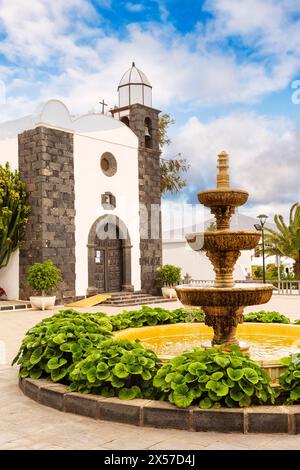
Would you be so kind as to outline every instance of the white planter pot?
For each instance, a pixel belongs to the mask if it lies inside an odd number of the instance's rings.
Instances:
[[[56,296],[33,296],[29,298],[29,299],[32,306],[33,307],[37,309],[43,310],[51,308],[53,308],[55,305]]]
[[[173,298],[177,298],[177,295],[175,289],[172,287],[168,287],[164,286],[166,287],[162,287],[162,294],[164,298],[168,298],[172,299]]]

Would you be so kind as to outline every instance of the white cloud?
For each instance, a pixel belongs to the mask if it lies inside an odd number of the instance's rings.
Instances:
[[[9,116],[13,116],[13,103],[27,102],[24,108],[15,108],[16,117],[32,109],[38,101],[54,97],[66,100],[69,107],[75,111],[85,111],[97,105],[98,100],[104,97],[112,106],[117,102],[116,89],[119,80],[133,59],[152,81],[155,106],[163,107],[176,104],[190,110],[205,106],[255,102],[266,94],[285,88],[299,68],[300,63],[294,50],[290,55],[278,54],[277,60],[271,64],[263,61],[241,61],[227,48],[210,47],[217,30],[216,25],[224,26],[223,34],[242,34],[242,29],[238,30],[239,20],[245,29],[245,34],[253,32],[253,28],[261,30],[265,23],[269,31],[277,31],[281,23],[274,13],[269,26],[265,16],[265,8],[261,7],[256,24],[248,15],[241,16],[243,10],[238,6],[240,2],[217,0],[210,2],[210,7],[216,14],[216,18],[207,30],[201,29],[182,37],[169,23],[159,24],[128,25],[127,35],[121,38],[111,33],[106,33],[100,28],[103,20],[88,1],[82,0],[58,1],[50,3],[45,0],[33,0],[24,7],[24,0],[0,0],[0,27],[7,35],[0,45],[0,52],[15,64],[7,71],[0,72],[0,79],[6,82]],[[229,5],[237,5],[235,9],[225,9]],[[159,7],[164,8],[164,2],[158,1]],[[266,36],[261,47],[266,47]],[[289,34],[280,29],[284,37]],[[228,23],[224,24],[224,18],[228,18]]]
[[[126,5],[127,10],[131,12],[140,12],[144,10],[145,8],[144,4],[140,3],[126,2],[125,7]]]
[[[190,118],[187,123],[180,128],[173,139],[173,143],[169,151],[173,154],[180,151],[191,163],[191,168],[188,175],[188,184],[194,186],[199,191],[209,187],[215,187],[217,154],[224,149],[230,154],[231,182],[232,187],[240,187],[247,190],[250,194],[248,207],[249,215],[254,215],[258,211],[265,211],[270,214],[286,210],[294,202],[300,199],[299,177],[300,171],[300,160],[299,156],[300,136],[299,129],[295,128],[289,120],[263,117],[255,114],[243,113],[235,113],[222,117],[205,124],[195,117]]]
[[[207,0],[205,6],[210,12],[214,14],[214,18],[209,24],[209,35],[216,40],[217,39],[231,37],[239,37],[244,43],[255,47],[256,54],[260,55],[264,54],[269,56],[269,61],[271,56],[286,55],[292,55],[299,58],[300,35],[300,21],[299,19],[300,7],[298,0],[244,0],[242,2],[238,0]]]

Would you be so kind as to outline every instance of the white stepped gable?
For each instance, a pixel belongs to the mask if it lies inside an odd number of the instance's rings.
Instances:
[[[32,129],[42,125],[71,131],[77,133],[85,133],[107,131],[118,129],[126,128],[128,134],[133,134],[131,130],[121,122],[109,116],[100,113],[86,114],[73,118],[68,109],[64,103],[59,100],[53,99],[39,105],[36,111],[32,114],[16,120],[2,123],[0,123],[0,139],[4,139],[14,137],[18,134],[28,129]]]

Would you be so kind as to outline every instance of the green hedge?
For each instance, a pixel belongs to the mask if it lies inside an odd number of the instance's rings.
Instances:
[[[283,390],[285,390],[289,395],[287,400],[287,404],[300,403],[300,353],[296,354],[293,354],[288,357],[281,358],[281,364],[287,367],[285,371],[280,377],[280,384]]]
[[[112,336],[112,326],[105,314],[99,313],[91,314],[79,313],[72,310],[66,310],[58,313],[49,318],[44,319],[27,332],[22,342],[20,349],[13,362],[21,365],[20,376],[36,379],[43,377],[49,377],[53,381],[60,381],[65,378],[66,379],[73,368],[75,363],[85,357],[90,351],[95,349],[105,339]]]
[[[257,363],[241,352],[237,346],[232,346],[230,351],[225,351],[218,347],[206,349],[198,348],[174,358],[160,368],[155,377],[153,383],[162,393],[162,397],[181,408],[185,408],[193,404],[205,409],[212,408],[218,408],[222,406],[233,407],[245,407],[253,404],[275,403],[275,391],[269,386],[270,377],[261,369]]]
[[[164,324],[184,323],[191,322],[204,322],[204,311],[200,308],[179,308],[171,311],[160,307],[152,308],[144,305],[141,309],[132,311],[125,311],[119,314],[111,316],[110,319],[113,329],[114,330],[120,330],[132,327],[152,326]]]
[[[147,350],[138,342],[131,342],[127,340],[107,340],[102,342],[99,348],[90,353],[86,358],[76,363],[74,368],[70,374],[71,385],[69,390],[87,393],[97,393],[107,397],[116,395],[122,399],[146,398],[155,396],[153,385],[153,378],[157,371],[161,363],[154,352]]]
[[[244,315],[244,320],[245,322],[266,323],[276,323],[289,324],[290,322],[289,318],[282,314],[276,311],[270,311],[260,310],[262,311],[255,312],[251,312],[247,314]]]

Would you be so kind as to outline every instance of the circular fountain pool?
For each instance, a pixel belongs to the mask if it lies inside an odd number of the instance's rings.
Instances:
[[[272,324],[245,323],[238,326],[237,337],[241,342],[246,342],[249,347],[248,353],[255,360],[271,375],[273,382],[277,379],[282,369],[280,362],[280,358],[296,352],[300,352],[300,327],[296,325]],[[162,360],[168,360],[175,356],[200,345],[204,342],[212,339],[212,330],[203,323],[183,323],[179,324],[163,325],[151,327],[132,328],[114,333],[118,339],[140,340],[144,346],[155,351]]]

